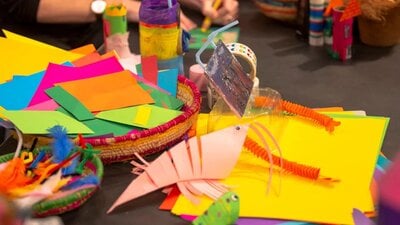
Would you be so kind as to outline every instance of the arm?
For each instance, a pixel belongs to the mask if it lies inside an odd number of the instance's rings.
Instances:
[[[39,3],[39,0],[28,0],[30,1],[22,0],[0,0],[0,22],[2,18],[3,19],[6,19],[18,22],[26,22],[30,23],[32,22],[36,22],[36,14]]]
[[[96,19],[96,15],[92,12],[90,7],[92,0],[71,0],[67,1],[63,0],[40,0],[37,12],[37,22],[42,23],[77,23],[94,22]],[[140,5],[140,2],[131,0],[126,0],[128,1],[123,1],[128,10],[127,16],[129,21],[138,21],[138,13]],[[121,1],[115,1],[107,0],[107,4],[123,2]]]
[[[236,0],[222,0],[222,4],[221,7],[216,10],[212,6],[214,2],[214,0],[179,0],[182,4],[202,12],[203,15],[211,18],[214,23],[224,25],[229,23],[236,19],[238,17],[239,7],[239,2]]]

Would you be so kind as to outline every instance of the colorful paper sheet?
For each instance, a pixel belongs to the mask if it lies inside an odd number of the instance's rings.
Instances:
[[[14,75],[10,81],[0,85],[0,96],[2,96],[0,99],[0,104],[4,107],[9,110],[17,110],[26,108],[31,100],[40,83],[43,78],[45,71],[42,71],[28,76],[24,75]],[[62,65],[68,66],[72,66],[72,63],[67,62]]]
[[[3,66],[0,67],[0,83],[10,80],[14,74],[29,75],[45,69],[50,62],[55,63],[63,63],[68,61],[72,61],[81,57],[82,55],[66,51],[55,47],[51,47],[28,43],[22,41],[5,38],[0,38],[0,60]]]
[[[93,112],[102,111],[143,104],[153,103],[154,101],[149,94],[140,87],[129,71],[125,70],[123,71],[114,73],[90,78],[66,82],[57,84],[80,101],[89,111]]]
[[[8,41],[9,40],[17,41],[24,44],[47,48],[60,51],[60,50],[63,51],[67,52],[67,51],[52,45],[42,42],[26,37],[3,29],[4,30],[2,30]],[[81,52],[75,52],[69,51],[69,52],[83,56],[85,54]]]
[[[181,109],[181,108],[184,104],[184,102],[172,96],[152,87],[143,83],[139,83],[140,86],[149,93],[154,100],[154,105],[165,108],[177,110]]]
[[[116,51],[111,51],[101,55],[97,52],[93,52],[82,57],[72,62],[75,67],[79,67],[88,65],[102,60],[105,59],[113,57],[118,58],[118,55],[114,52]]]
[[[160,210],[171,210],[175,204],[180,194],[180,192],[177,186],[173,186],[169,193],[168,192],[167,196],[159,207]]]
[[[158,77],[157,82],[158,86],[170,93],[172,96],[176,97],[177,90],[178,76],[178,69],[171,69],[167,70],[163,70],[158,72]]]
[[[157,58],[156,56],[151,56],[147,57],[142,57],[141,60],[142,74],[145,79],[154,84],[157,84],[158,71]]]
[[[394,224],[396,223],[394,219],[399,218],[400,204],[399,185],[400,187],[400,154],[398,153],[395,158],[393,162],[389,167],[386,173],[382,178],[379,183],[380,205],[382,206],[384,213],[383,211],[381,215],[391,219],[386,220],[382,219],[381,221],[387,221],[383,224]]]
[[[52,99],[45,101],[44,102],[33,105],[26,108],[25,109],[25,110],[42,111],[53,111],[55,110],[60,106]]]
[[[54,111],[26,111],[22,110],[16,111],[9,111],[5,110],[0,112],[2,114],[15,124],[22,133],[27,134],[48,134],[48,129],[56,125],[64,126],[69,134],[88,133],[93,133],[93,131],[78,121],[60,112]]]
[[[150,82],[141,76],[134,74],[136,73],[131,73],[131,74],[138,82],[143,83],[146,85],[150,86],[151,88],[156,89],[162,92],[169,94],[168,92],[163,89],[162,89],[158,86],[157,85]]]
[[[159,107],[152,105],[142,105],[138,106],[124,108],[106,111],[101,112],[96,115],[96,118],[107,120],[129,125],[145,128],[152,128],[165,123],[169,121],[182,114],[182,111],[171,110]],[[138,124],[136,119],[139,115],[137,114],[140,112],[146,112],[150,115],[143,116],[145,115],[140,115],[140,117],[148,117],[148,118],[145,124],[142,119]],[[140,110],[144,108],[146,110]]]
[[[82,135],[86,138],[93,137],[106,137],[104,136],[110,137],[124,135],[135,130],[143,130],[140,128],[113,122],[95,118],[93,119],[82,121],[83,125],[84,124],[94,132],[91,134],[86,134]],[[68,116],[73,117],[73,115],[63,108],[59,107],[57,111],[61,112]]]
[[[88,55],[96,52],[96,47],[92,44],[88,44],[83,46],[70,50],[70,52],[76,53],[84,55]]]
[[[29,76],[15,77],[10,81],[2,84],[0,84],[0,105],[4,107],[5,109],[10,110],[18,110],[23,109],[28,106],[29,102],[37,88],[44,75],[44,71],[42,71]]]
[[[95,118],[93,114],[78,100],[73,96],[66,91],[61,87],[57,86],[46,90],[46,93],[51,97],[59,104],[69,112],[73,115],[73,117],[80,121],[93,119]]]
[[[143,77],[142,66],[141,64],[136,64],[135,68],[136,66],[136,70],[138,75],[139,76]]]
[[[211,27],[207,32],[202,32],[200,28],[197,28],[190,31],[191,39],[190,38],[189,48],[192,49],[200,49],[207,40],[209,34],[217,29],[219,29],[215,27]],[[220,33],[215,37],[214,42],[216,42],[220,39],[226,44],[230,43],[237,42],[239,38],[240,28],[236,27],[229,29]],[[208,48],[212,48],[211,44],[210,46],[209,44]]]
[[[295,117],[276,118],[274,122],[267,123],[269,128],[278,140],[283,151],[283,155],[286,159],[315,166],[321,168],[321,175],[339,179],[341,181],[330,185],[325,185],[288,175],[283,175],[279,189],[280,176],[276,173],[273,177],[273,187],[271,192],[266,196],[266,185],[268,177],[268,166],[266,162],[256,158],[247,151],[243,151],[238,163],[231,175],[224,183],[231,185],[233,189],[241,198],[241,216],[292,220],[333,224],[353,224],[352,213],[353,208],[358,208],[364,212],[375,211],[369,188],[371,179],[389,119],[381,117],[363,117],[342,115],[335,117],[342,124],[331,134],[316,126],[312,126]],[[186,199],[180,196],[172,212],[176,214],[191,214],[198,215],[211,204],[210,200],[204,199],[200,205],[194,206]]]
[[[88,65],[95,62],[100,61],[102,59],[101,55],[97,52],[93,52],[78,59],[72,62],[76,68],[77,67]]]
[[[116,58],[111,57],[86,66],[80,67],[72,67],[54,64],[50,63],[40,84],[32,99],[28,105],[31,106],[45,101],[50,99],[45,93],[44,91],[49,88],[53,87],[54,84],[57,83],[75,80],[80,79],[88,78],[111,73],[122,71],[123,69]]]

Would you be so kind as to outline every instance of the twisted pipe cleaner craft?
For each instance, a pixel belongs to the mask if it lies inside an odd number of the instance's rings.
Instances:
[[[335,128],[335,127],[340,125],[340,121],[336,121],[332,118],[326,115],[320,113],[310,108],[294,103],[285,100],[281,100],[280,102],[280,106],[282,110],[308,119],[320,125],[325,127],[325,129],[329,132],[333,132]],[[259,96],[255,98],[255,103],[254,103],[256,107],[261,107],[269,104],[270,99],[268,97],[264,96]]]

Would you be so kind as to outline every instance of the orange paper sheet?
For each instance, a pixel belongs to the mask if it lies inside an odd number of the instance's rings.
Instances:
[[[71,52],[84,55],[88,55],[92,53],[96,52],[96,49],[94,45],[92,44],[88,44],[71,50],[69,51]]]
[[[91,64],[99,61],[103,59],[108,59],[106,58],[114,57],[118,58],[118,57],[114,51],[111,51],[101,55],[97,52],[93,52],[86,55],[72,62],[73,65],[77,67],[79,67]]]
[[[94,62],[99,61],[102,59],[101,55],[97,52],[93,52],[78,59],[73,61],[72,63],[75,67],[79,67],[87,65]]]
[[[129,71],[125,70],[120,72],[110,74],[91,78],[67,82],[56,84],[58,85],[82,102],[83,105],[92,112],[103,111],[137,105],[153,103],[154,101],[149,94],[140,87]]]
[[[313,126],[295,117],[283,117],[273,118],[272,122],[264,121],[265,125],[270,129],[277,139],[283,152],[283,158],[321,168],[321,175],[339,179],[339,182],[328,185],[304,179],[287,174],[280,177],[278,173],[273,174],[272,188],[269,194],[266,193],[268,176],[268,163],[255,157],[247,151],[243,151],[238,163],[230,176],[223,183],[230,185],[235,192],[240,196],[241,202],[240,215],[244,217],[255,217],[304,221],[333,224],[353,224],[352,213],[353,208],[357,208],[365,212],[374,211],[374,206],[370,191],[370,184],[378,156],[389,119],[381,117],[339,115],[334,117],[342,123],[333,133],[329,133],[317,126]],[[203,198],[200,205],[194,205],[181,195],[171,212],[178,214],[200,215],[213,202],[209,199]]]

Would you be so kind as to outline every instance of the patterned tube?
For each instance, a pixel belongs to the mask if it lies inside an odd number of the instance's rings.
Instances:
[[[309,25],[309,44],[312,46],[323,46],[324,42],[323,33],[324,18],[323,17],[324,12],[325,2],[324,0],[310,0]]]
[[[353,31],[353,18],[348,19],[341,21],[341,18],[343,14],[344,8],[342,5],[341,7],[337,7],[333,9],[333,40],[332,47],[333,53],[337,55],[341,61],[345,61],[352,58],[352,54]]]

